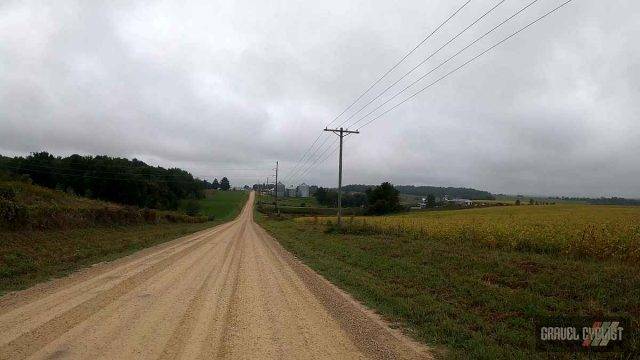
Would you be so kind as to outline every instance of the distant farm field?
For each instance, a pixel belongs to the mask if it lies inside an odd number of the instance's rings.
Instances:
[[[421,212],[375,217],[350,217],[345,219],[345,231],[353,233],[400,234],[423,238],[435,238],[452,241],[472,241],[487,247],[506,248],[518,251],[538,253],[559,253],[581,257],[585,256],[599,259],[612,258],[631,261],[640,260],[640,207],[624,206],[604,206],[569,204],[560,205],[525,205],[462,210]],[[330,218],[301,218],[296,221],[308,222],[321,221],[335,221]]]
[[[278,197],[278,203],[280,206],[299,207],[323,207],[317,201],[314,197],[308,197],[304,198],[300,197]],[[272,204],[275,200],[273,196],[269,195],[257,195],[256,200],[260,203],[268,204]]]
[[[197,200],[200,207],[199,214],[205,216],[213,216],[215,220],[230,220],[239,214],[247,199],[249,193],[246,191],[227,191],[207,190],[205,198]],[[185,209],[186,201],[182,201],[180,205],[181,209]]]

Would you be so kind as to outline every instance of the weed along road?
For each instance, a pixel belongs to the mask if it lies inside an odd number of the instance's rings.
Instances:
[[[99,264],[67,277],[4,296],[0,301],[0,359],[55,358],[167,359],[171,358],[206,359],[231,358],[257,359],[346,358],[429,358],[428,352],[382,322],[377,317],[291,256],[253,221],[253,192],[238,218],[228,223],[175,240],[109,263]]]

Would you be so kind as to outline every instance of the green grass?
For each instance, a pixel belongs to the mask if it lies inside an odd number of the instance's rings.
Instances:
[[[10,291],[23,289],[42,281],[63,276],[75,270],[103,261],[113,260],[150,246],[158,244],[216,225],[222,221],[194,224],[180,223],[176,224],[142,225],[111,227],[96,227],[68,230],[32,231],[10,231],[0,232],[0,294]]]
[[[320,205],[314,197],[302,198],[281,197],[277,199],[280,206],[297,207],[312,207],[316,208],[325,206]],[[273,196],[267,195],[256,195],[256,200],[268,204],[272,204],[274,200]]]
[[[210,191],[212,190],[206,192],[206,198],[197,200],[200,206],[200,215],[209,216],[213,216],[215,220],[230,220],[234,218],[239,214],[247,199],[249,194],[247,191]],[[182,201],[180,208],[183,210],[187,201]]]
[[[10,227],[0,231],[0,294],[10,291],[22,289],[42,281],[65,275],[75,270],[102,261],[111,260],[154,245],[228,221],[238,215],[246,201],[249,193],[241,191],[210,192],[205,199],[200,200],[203,215],[212,215],[215,221],[193,223],[189,220],[196,219],[176,212],[158,211],[144,211],[154,215],[154,221],[139,218],[137,222],[129,221],[99,223],[92,221],[79,222],[63,219],[62,226],[38,227]],[[27,207],[32,220],[38,220],[38,216],[43,216],[52,212],[58,220],[58,214],[74,214],[80,210],[99,210],[105,208],[126,209],[120,205],[92,200],[24,183],[0,183],[3,187],[13,189],[11,202]],[[140,210],[136,209],[128,215],[140,217]],[[205,221],[207,218],[196,218]],[[130,220],[127,216],[123,220]]]
[[[312,268],[368,306],[376,310],[391,322],[401,324],[411,336],[435,348],[439,357],[457,359],[530,359],[543,358],[547,355],[535,351],[533,318],[542,315],[626,315],[632,317],[637,327],[640,314],[640,272],[636,264],[613,259],[573,258],[557,253],[545,254],[505,248],[490,247],[468,238],[442,238],[400,234],[339,234],[327,231],[327,227],[319,222],[275,220],[257,213],[256,219],[288,249]],[[640,351],[636,336],[635,348]]]

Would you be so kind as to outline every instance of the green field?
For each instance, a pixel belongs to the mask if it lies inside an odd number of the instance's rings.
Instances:
[[[246,191],[225,191],[207,190],[206,193],[205,198],[197,200],[200,206],[200,215],[209,216],[213,216],[215,220],[220,220],[224,221],[233,219],[238,215],[247,200],[249,193]],[[187,202],[182,200],[180,208],[183,210]]]
[[[324,207],[320,205],[314,197],[303,198],[289,197],[281,197],[277,199],[280,206],[299,207]],[[269,195],[256,195],[256,200],[263,203],[268,204],[273,204],[274,200],[274,197]]]
[[[640,272],[635,255],[624,255],[636,251],[639,238],[640,208],[578,205],[550,206],[517,206],[434,212],[423,212],[381,217],[346,218],[346,233],[337,233],[332,225],[326,225],[326,219],[300,218],[293,220],[273,220],[258,214],[257,220],[289,250],[311,267],[395,324],[401,326],[413,337],[435,348],[441,358],[532,359],[548,357],[535,350],[534,320],[537,316],[556,315],[621,315],[631,317],[637,328],[640,315]],[[637,335],[633,347],[640,352]],[[601,254],[595,250],[614,246]]]

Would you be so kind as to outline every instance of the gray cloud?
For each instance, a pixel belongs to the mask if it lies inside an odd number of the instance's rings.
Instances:
[[[154,164],[183,167],[201,176],[228,176],[236,183],[252,183],[268,176],[275,160],[279,160],[285,176],[324,126],[370,84],[462,2],[300,1],[192,1],[99,2],[63,0],[54,4],[26,0],[0,3],[0,151],[5,154],[22,154],[43,149],[55,153],[107,154],[140,158]],[[579,0],[368,126],[346,143],[344,180],[349,183],[376,183],[385,180],[401,183],[469,186],[507,193],[640,196],[639,140],[640,75],[639,64],[640,4],[631,0],[610,3],[594,0]],[[396,77],[415,64],[497,1],[476,0],[394,73]],[[407,79],[405,84],[447,57],[523,5],[525,0],[509,0],[494,13]],[[463,57],[425,79],[425,84],[557,4],[560,0],[541,0],[531,10],[464,53]],[[336,155],[297,180],[328,185],[336,183]]]

